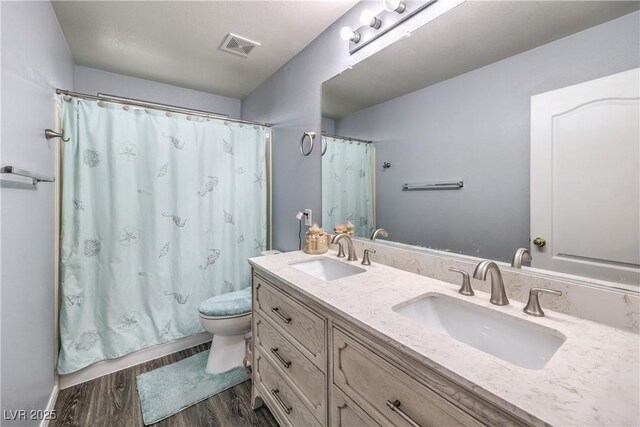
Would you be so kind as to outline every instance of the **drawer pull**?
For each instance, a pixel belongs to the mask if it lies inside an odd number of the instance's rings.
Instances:
[[[291,362],[284,359],[278,352],[278,348],[271,348],[270,350],[271,352],[285,368],[289,368],[291,364]]]
[[[287,324],[291,322],[292,319],[290,317],[282,315],[279,311],[279,308],[277,307],[273,307],[272,306],[271,311],[279,317],[283,322]]]
[[[290,414],[292,410],[292,408],[287,406],[282,400],[279,395],[279,389],[272,389],[271,392],[272,395],[276,401],[281,407],[286,414]]]
[[[401,403],[400,401],[396,399],[395,401],[386,400],[386,405],[394,412],[395,412],[409,424],[414,427],[420,427],[420,425],[413,420],[413,419],[400,409]]]

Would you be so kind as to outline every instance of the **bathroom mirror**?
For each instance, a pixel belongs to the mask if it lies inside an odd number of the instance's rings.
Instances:
[[[640,258],[639,225],[640,210],[638,105],[639,21],[638,2],[592,1],[585,2],[467,1],[325,82],[322,87],[323,177],[322,223],[326,230],[352,222],[356,236],[367,240],[375,228],[385,228],[389,234],[387,241],[509,263],[517,248],[529,248],[533,257],[530,267],[612,282],[621,287],[638,290]]]

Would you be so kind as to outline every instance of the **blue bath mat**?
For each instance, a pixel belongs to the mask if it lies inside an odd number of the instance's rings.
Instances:
[[[204,351],[175,363],[136,376],[137,387],[140,400],[144,424],[149,425],[162,420],[186,408],[202,401],[213,395],[228,389],[249,379],[243,367],[239,366],[223,373],[217,374],[209,374],[205,372],[209,351]]]

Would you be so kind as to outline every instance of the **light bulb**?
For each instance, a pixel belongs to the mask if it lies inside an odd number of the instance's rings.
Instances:
[[[403,13],[406,7],[406,4],[401,0],[383,0],[383,5],[386,11],[392,12]]]
[[[365,9],[360,16],[360,21],[361,25],[365,26],[369,26],[375,29],[380,28],[381,24],[381,20],[376,17],[375,12],[369,9]]]
[[[366,9],[361,13],[360,17],[360,21],[361,25],[364,25],[369,26],[371,22],[375,17],[375,16],[374,12],[370,9]]]
[[[353,36],[353,32],[350,27],[346,27],[346,26],[342,28],[340,32],[340,36],[343,40],[347,41],[351,39]]]
[[[346,41],[352,41],[356,43],[360,40],[360,34],[356,32],[354,32],[351,28],[347,26],[342,28],[340,34],[341,38]]]

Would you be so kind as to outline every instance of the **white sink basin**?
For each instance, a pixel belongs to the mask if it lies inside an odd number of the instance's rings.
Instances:
[[[291,264],[292,267],[307,274],[322,280],[329,281],[361,273],[366,271],[365,269],[352,265],[332,259],[323,257]]]
[[[393,307],[394,311],[435,331],[448,335],[457,340],[510,363],[528,369],[542,369],[567,338],[554,330],[480,306],[441,294],[432,293],[411,301]]]

